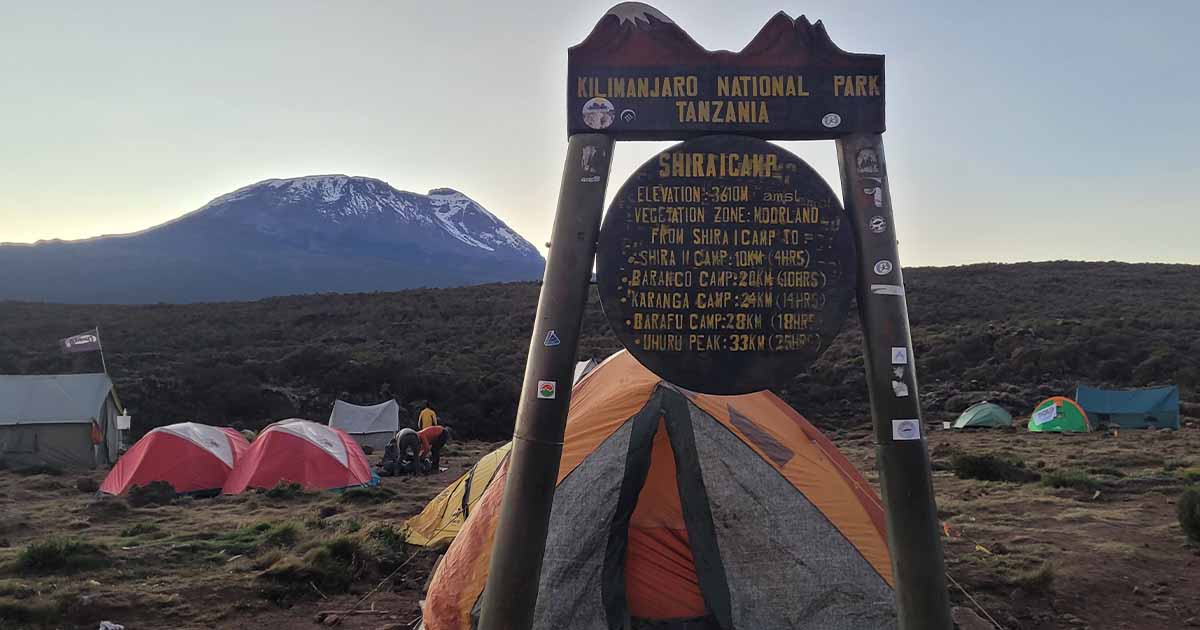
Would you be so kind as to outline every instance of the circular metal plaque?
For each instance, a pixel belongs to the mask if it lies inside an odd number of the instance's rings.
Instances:
[[[637,170],[621,188],[604,218],[597,254],[598,287],[605,314],[620,341],[648,369],[680,387],[710,394],[738,394],[778,387],[806,368],[826,349],[842,326],[855,290],[855,256],[851,225],[830,186],[799,157],[769,142],[742,136],[718,135],[698,138],[667,148]]]

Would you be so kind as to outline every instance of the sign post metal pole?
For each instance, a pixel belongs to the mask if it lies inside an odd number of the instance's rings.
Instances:
[[[901,630],[950,630],[951,622],[943,556],[926,441],[923,432],[908,317],[881,135],[869,133],[845,136],[836,141],[840,165],[844,205],[854,225],[859,261],[858,305],[864,338],[866,371],[873,423],[878,447],[878,461]]]
[[[532,625],[546,540],[562,450],[582,317],[587,300],[614,141],[604,134],[577,134],[570,136],[548,259],[540,295],[518,410],[502,506],[493,545],[479,628],[483,630],[527,629]]]

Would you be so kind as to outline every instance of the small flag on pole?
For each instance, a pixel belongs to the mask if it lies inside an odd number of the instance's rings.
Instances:
[[[60,349],[65,353],[75,353],[101,350],[100,340],[97,328],[92,330],[59,340]]]

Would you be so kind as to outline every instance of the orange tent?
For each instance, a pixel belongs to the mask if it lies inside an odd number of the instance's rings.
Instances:
[[[658,378],[623,351],[610,358],[574,387],[542,572],[534,629],[602,627],[705,628],[889,628],[895,626],[890,562],[879,499],[858,472],[824,436],[784,402],[769,392],[726,397],[684,391]],[[493,537],[507,473],[507,459],[450,547],[431,580],[423,618],[425,630],[473,630],[485,585]]]

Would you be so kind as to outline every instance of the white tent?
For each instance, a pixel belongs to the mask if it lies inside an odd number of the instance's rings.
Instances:
[[[380,404],[368,406],[357,405],[336,399],[328,425],[343,430],[357,441],[362,446],[381,450],[399,429],[399,404],[393,399]]]
[[[106,374],[92,374],[28,375],[0,375],[0,462],[13,467],[42,465],[84,467],[106,466],[116,460],[120,437],[116,425],[120,407],[112,382]],[[94,423],[103,437],[102,448],[93,450],[91,435]]]

